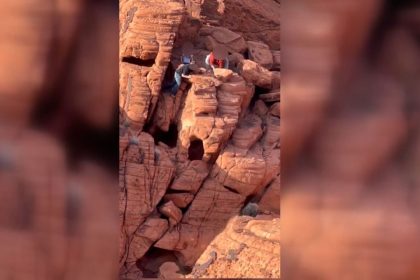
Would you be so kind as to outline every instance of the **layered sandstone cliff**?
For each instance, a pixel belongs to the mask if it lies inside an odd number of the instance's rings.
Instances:
[[[279,138],[280,116],[280,50],[254,38],[233,31],[219,24],[209,21],[196,11],[207,9],[205,1],[191,9],[191,3],[173,0],[145,1],[120,1],[120,218],[121,224],[120,253],[120,279],[136,279],[159,276],[163,278],[194,276],[204,253],[224,238],[232,238],[231,228],[241,226],[244,221],[250,224],[233,238],[245,244],[250,241],[231,277],[279,277],[279,237],[265,242],[265,234],[276,236],[279,213],[279,201],[280,145]],[[179,62],[180,46],[188,41],[194,44],[193,54],[199,66],[204,66],[204,57],[215,44],[226,45],[231,59],[231,69],[217,69],[214,74],[196,73],[186,78],[175,96],[163,90],[165,84],[171,81],[174,69]],[[261,269],[240,273],[240,267],[259,251]],[[214,275],[215,268],[208,266],[209,270],[200,268],[200,275]],[[253,233],[254,242],[245,237],[255,228],[266,233]],[[251,222],[256,214],[264,214],[267,220]],[[256,205],[255,211],[246,211],[248,205]],[[217,264],[220,269],[228,269],[219,260]],[[260,253],[268,249],[272,255]],[[245,12],[247,1],[242,4]]]

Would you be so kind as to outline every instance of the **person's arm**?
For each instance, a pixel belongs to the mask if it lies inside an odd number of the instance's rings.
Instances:
[[[213,66],[210,62],[210,55],[212,54],[208,54],[206,57],[205,61],[206,65],[206,68],[209,69],[210,69],[210,68],[214,70],[215,69],[214,64]]]
[[[210,54],[206,56],[205,60],[205,64],[208,66],[210,66]]]
[[[182,77],[185,78],[190,78],[190,75],[188,75],[189,70],[189,66],[187,65],[185,65],[182,70]]]

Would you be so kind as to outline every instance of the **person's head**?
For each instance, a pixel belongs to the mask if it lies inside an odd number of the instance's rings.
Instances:
[[[183,55],[182,54],[181,62],[184,64],[188,64],[193,63],[192,58],[191,56]]]
[[[182,53],[181,62],[184,64],[189,64],[193,62],[192,52],[193,50],[193,46],[191,42],[185,42],[182,47]]]
[[[225,60],[227,58],[228,54],[228,52],[226,48],[222,45],[216,45],[213,49],[213,54],[215,59],[220,60]]]

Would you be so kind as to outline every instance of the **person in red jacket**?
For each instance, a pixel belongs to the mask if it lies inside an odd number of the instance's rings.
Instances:
[[[228,69],[229,67],[228,53],[226,49],[223,46],[217,45],[210,54],[206,56],[205,62],[207,66],[213,68],[211,69],[218,68],[224,68]]]

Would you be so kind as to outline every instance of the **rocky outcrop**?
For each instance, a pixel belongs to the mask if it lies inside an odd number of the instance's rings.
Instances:
[[[243,105],[250,100],[252,92],[247,86],[245,80],[238,75],[231,73],[231,79],[227,76],[221,77],[225,82],[206,76],[197,76],[192,78],[192,86],[186,98],[184,107],[180,115],[179,124],[179,131],[180,141],[178,158],[186,158],[190,146],[192,141],[197,140],[202,141],[204,152],[201,159],[205,161],[214,160],[220,151],[223,144],[225,144],[233,132],[239,119]]]
[[[193,267],[214,238],[223,231],[231,218],[242,213],[245,206],[251,199],[256,206],[262,198],[265,206],[255,214],[266,212],[279,216],[275,203],[280,166],[279,124],[280,79],[276,66],[272,50],[262,42],[247,42],[243,36],[222,26],[215,26],[197,16],[202,25],[196,23],[187,15],[187,11],[195,13],[198,8],[208,9],[212,4],[207,2],[197,6],[195,1],[189,1],[185,8],[177,1],[169,1],[163,12],[162,4],[166,1],[122,2],[121,28],[120,123],[120,209],[121,229],[120,252],[120,278],[133,279],[149,276],[173,277],[188,274],[184,268]],[[200,69],[184,79],[175,96],[161,89],[163,84],[169,82],[171,72],[178,64],[182,41],[194,41],[193,53],[199,67],[203,67],[204,55],[217,44],[222,44],[229,50],[232,61],[230,69],[216,69],[210,74]],[[197,34],[186,34],[181,28],[185,28]],[[266,196],[271,194],[272,201],[268,201]],[[248,52],[250,60],[243,58]]]
[[[262,215],[255,218],[247,216],[237,216],[231,219],[224,230],[212,241],[198,260],[193,269],[191,274],[187,275],[186,278],[280,278],[280,220],[271,216],[266,216]]]
[[[139,137],[135,136],[128,138],[128,136],[120,138],[120,219],[121,223],[120,258],[121,273],[126,273],[135,263],[163,233],[168,226],[168,222],[159,218],[155,213],[156,207],[164,195],[174,172],[174,166],[165,149],[155,146],[152,137],[146,133],[140,133]]]
[[[260,65],[270,70],[273,66],[274,60],[274,55],[267,45],[263,43],[259,42],[251,41],[247,41],[248,49],[248,55],[250,59],[256,62]]]
[[[228,29],[221,27],[204,26],[200,31],[199,35],[204,37],[204,41],[206,46],[208,50],[212,50],[215,45],[224,45],[228,51],[233,52],[242,53],[246,51],[247,47],[246,42],[242,36]]]
[[[174,0],[140,1],[125,0],[120,2],[120,58],[121,58],[120,69],[120,110],[125,113],[122,118],[128,122],[136,131],[140,131],[148,118],[154,111],[159,95],[166,69],[170,61],[171,53],[175,38],[184,15],[184,6],[179,2]],[[127,73],[134,71],[142,72],[135,78]],[[137,67],[130,65],[134,63]]]
[[[271,49],[280,50],[280,3],[275,0],[196,0],[185,0],[186,6],[189,14],[194,18],[199,19],[203,22],[214,26],[227,28],[234,32],[243,34],[247,40],[260,41],[269,45]]]
[[[280,81],[279,72],[270,71],[260,65],[254,61],[245,59],[240,62],[238,68],[239,68],[239,72],[247,82],[252,83],[262,88],[271,89],[280,87]]]

